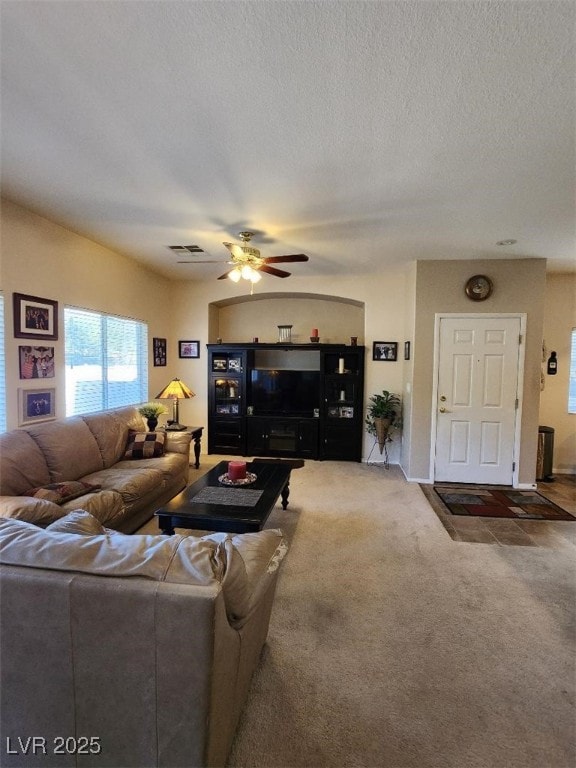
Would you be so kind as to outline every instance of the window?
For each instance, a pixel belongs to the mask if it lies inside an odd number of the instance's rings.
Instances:
[[[0,295],[0,432],[6,432],[6,397],[5,374],[5,340],[4,331],[4,300],[2,295]]]
[[[147,354],[147,324],[133,320],[67,307],[64,311],[65,333],[66,409],[67,415],[83,414],[100,410],[138,403],[147,400],[148,381]]]
[[[576,328],[572,329],[571,344],[570,373],[569,387],[568,408],[568,413],[576,413]]]

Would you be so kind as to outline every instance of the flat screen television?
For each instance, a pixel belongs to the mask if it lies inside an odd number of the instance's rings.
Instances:
[[[253,369],[251,373],[251,385],[248,403],[254,408],[254,415],[290,415],[312,417],[314,409],[319,408],[320,402],[320,371]]]

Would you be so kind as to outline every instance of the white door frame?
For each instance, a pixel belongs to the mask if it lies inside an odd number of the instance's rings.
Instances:
[[[524,365],[525,358],[527,313],[470,313],[459,312],[455,313],[435,313],[434,340],[433,385],[431,408],[431,429],[429,477],[435,482],[435,467],[437,422],[438,382],[440,358],[440,327],[442,319],[485,319],[518,318],[520,322],[520,329],[521,341],[519,346],[516,397],[518,401],[518,406],[516,414],[513,456],[512,486],[515,488],[519,487],[519,457],[523,401]]]

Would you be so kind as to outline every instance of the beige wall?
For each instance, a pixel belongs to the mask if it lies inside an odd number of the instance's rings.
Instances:
[[[335,301],[320,296],[307,298],[282,294],[270,298],[266,295],[257,294],[247,297],[243,303],[236,302],[220,307],[217,337],[230,342],[249,342],[256,336],[262,344],[279,341],[278,324],[292,324],[291,339],[293,343],[310,343],[310,335],[313,328],[318,328],[321,343],[341,343],[350,344],[350,336],[357,336],[359,344],[364,344],[364,303],[351,303],[346,299]]]
[[[9,430],[18,426],[17,388],[36,388],[36,383],[19,379],[18,346],[30,341],[13,338],[12,293],[17,292],[58,301],[59,339],[49,345],[55,347],[56,376],[45,383],[56,388],[56,416],[65,417],[65,392],[63,314],[64,304],[134,318],[148,323],[150,351],[153,336],[171,337],[170,315],[163,309],[169,305],[171,283],[132,261],[4,200],[1,211],[1,287],[5,296],[6,347],[7,426]],[[171,378],[171,367],[154,368],[150,362],[149,374],[150,396],[156,394]],[[173,345],[169,360],[178,354]]]
[[[437,313],[518,313],[527,315],[527,332],[525,352],[524,384],[518,480],[520,484],[531,484],[535,478],[539,410],[541,342],[542,338],[546,263],[544,259],[520,260],[429,261],[417,263],[416,291],[415,349],[413,375],[412,411],[409,423],[404,425],[404,430],[409,430],[410,448],[408,459],[409,477],[414,479],[431,480],[430,466],[435,318]],[[481,302],[471,302],[464,294],[464,285],[469,277],[478,273],[488,275],[494,283],[494,292],[488,300]]]
[[[544,374],[544,387],[540,397],[540,424],[554,428],[554,457],[553,472],[558,473],[576,473],[576,414],[569,414],[567,408],[569,384],[571,333],[576,326],[576,276],[565,274],[548,274],[546,281],[544,331],[544,339],[546,351],[542,367]],[[557,351],[558,373],[554,376],[546,375],[546,362],[551,350]]]
[[[278,341],[278,323],[293,324],[293,341],[300,340],[314,327],[319,327],[321,340],[342,343],[348,342],[351,335],[357,335],[366,348],[365,398],[386,388],[401,395],[403,376],[403,361],[405,286],[406,269],[398,267],[387,270],[386,275],[375,275],[333,278],[292,276],[287,282],[265,277],[256,287],[254,296],[249,296],[249,283],[236,285],[228,281],[214,281],[199,283],[181,283],[176,289],[173,297],[175,334],[180,338],[202,338],[202,355],[206,356],[205,343],[220,336],[225,340],[250,341],[257,335],[261,341],[272,342]],[[179,361],[178,373],[203,399],[207,399],[205,357],[202,361]],[[372,362],[372,341],[399,341],[399,360],[395,362]],[[389,452],[391,461],[397,463],[400,456],[400,435],[396,435]],[[363,456],[368,456],[375,440],[365,434]],[[358,324],[362,305],[364,309],[363,328]],[[224,304],[223,316],[220,322],[220,311],[214,304]],[[381,460],[377,450],[371,459]],[[351,308],[346,302],[355,302],[357,306]],[[337,303],[342,298],[345,304]]]
[[[248,283],[235,285],[228,281],[172,282],[117,254],[6,201],[2,205],[1,285],[6,301],[6,350],[9,429],[17,425],[17,388],[34,385],[19,380],[17,354],[18,340],[12,337],[11,293],[16,291],[59,301],[59,320],[62,327],[64,304],[137,318],[148,323],[150,348],[153,335],[168,338],[168,366],[160,368],[149,367],[149,397],[153,397],[173,376],[179,376],[195,391],[196,397],[181,404],[181,419],[184,423],[207,425],[206,343],[219,336],[241,341],[257,336],[263,341],[276,341],[278,323],[293,323],[294,341],[305,339],[312,327],[318,327],[322,341],[346,342],[354,334],[366,348],[365,398],[384,389],[403,395],[405,425],[403,435],[396,433],[390,451],[391,462],[400,462],[408,478],[425,479],[429,476],[434,319],[437,312],[525,312],[528,317],[524,408],[522,421],[521,482],[531,482],[534,477],[537,425],[551,422],[557,431],[557,457],[560,464],[572,467],[570,432],[563,428],[574,420],[552,410],[556,401],[553,387],[561,386],[567,370],[567,355],[557,337],[569,316],[557,308],[569,300],[566,276],[555,277],[548,283],[547,304],[550,317],[546,327],[547,343],[559,351],[560,373],[543,394],[541,414],[539,382],[545,281],[545,260],[415,262],[408,267],[391,267],[381,274],[322,277],[307,277],[304,264],[287,282],[266,276],[250,298]],[[463,286],[469,275],[482,271],[494,278],[495,294],[485,303],[472,303],[464,296]],[[64,415],[64,349],[62,332],[56,347],[57,373],[54,384],[57,390],[57,416]],[[372,361],[372,341],[398,341],[398,362]],[[177,341],[187,339],[200,341],[200,359],[179,359]],[[411,340],[411,361],[402,360],[405,340]],[[374,440],[365,434],[364,457],[369,455]]]
[[[404,303],[405,340],[410,342],[410,359],[403,362],[402,407],[402,420],[405,425],[410,425],[412,420],[412,411],[414,356],[416,351],[415,342],[416,302],[416,281],[417,275],[416,262],[413,262],[408,271],[406,277]],[[407,478],[411,476],[411,459],[412,451],[411,444],[412,431],[408,428],[403,428],[401,436],[400,463]],[[399,353],[403,356],[403,350]]]

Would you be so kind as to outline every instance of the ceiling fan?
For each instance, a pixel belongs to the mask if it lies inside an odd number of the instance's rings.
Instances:
[[[260,271],[283,279],[292,273],[270,266],[270,264],[304,262],[308,261],[309,257],[304,254],[298,254],[270,257],[262,257],[260,251],[249,244],[254,233],[249,231],[243,231],[239,233],[243,244],[237,244],[226,242],[222,243],[230,251],[232,268],[217,279],[229,278],[237,283],[242,277],[254,283],[261,279]]]

